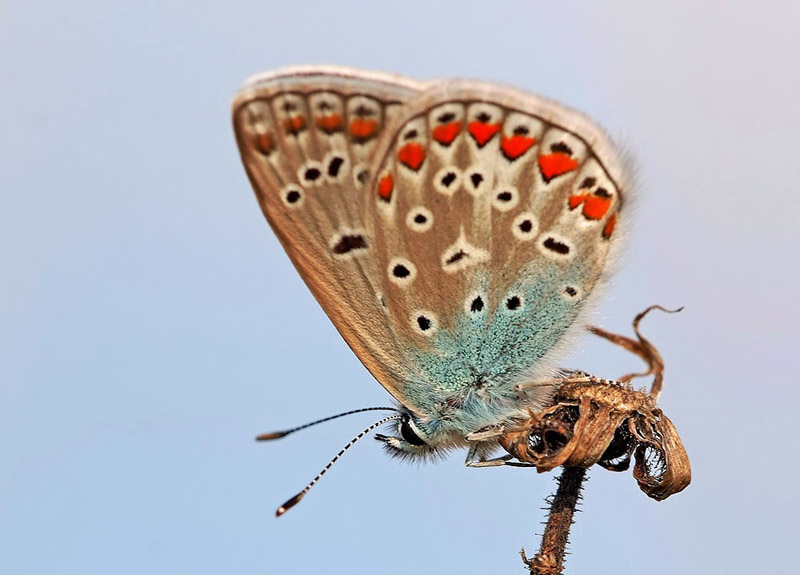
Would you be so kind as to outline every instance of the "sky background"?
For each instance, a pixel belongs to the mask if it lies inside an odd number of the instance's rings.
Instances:
[[[628,333],[631,317],[648,305],[687,306],[680,315],[652,315],[642,326],[667,361],[662,407],[681,433],[693,465],[693,484],[661,504],[642,495],[631,476],[593,469],[571,544],[567,573],[775,573],[796,570],[799,501],[796,435],[800,210],[797,163],[800,122],[800,4],[793,2],[424,2],[238,2],[58,2],[1,1],[0,8],[0,572],[12,574],[417,573],[523,573],[518,548],[537,549],[544,498],[555,490],[553,476],[517,469],[466,470],[461,453],[437,465],[405,465],[386,458],[375,441],[363,440],[294,510],[277,520],[273,510],[302,487],[348,439],[377,418],[370,414],[343,419],[271,444],[256,444],[252,436],[356,407],[386,404],[389,398],[348,349],[299,278],[260,213],[235,148],[228,104],[242,80],[255,73],[294,64],[328,63],[389,71],[420,78],[463,76],[512,84],[562,101],[591,115],[633,152],[639,169],[639,192],[626,254],[594,320],[608,329]],[[564,363],[612,378],[641,367],[636,358],[588,336]]]

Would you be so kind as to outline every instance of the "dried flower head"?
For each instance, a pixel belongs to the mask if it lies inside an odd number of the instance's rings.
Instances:
[[[673,424],[656,404],[663,380],[663,361],[654,346],[639,333],[638,325],[641,319],[653,309],[664,309],[653,305],[637,316],[633,323],[636,340],[592,327],[592,332],[632,351],[648,362],[649,370],[643,374],[629,374],[615,381],[598,378],[582,372],[571,372],[561,381],[549,407],[538,413],[530,413],[529,419],[512,429],[505,429],[499,439],[501,445],[517,462],[534,466],[542,473],[560,466],[588,468],[596,464],[613,471],[628,470],[632,457],[635,461],[633,474],[641,489],[653,499],[662,500],[688,486],[691,480],[691,470],[687,454]],[[632,388],[629,381],[639,375],[653,375],[653,384],[649,392]]]

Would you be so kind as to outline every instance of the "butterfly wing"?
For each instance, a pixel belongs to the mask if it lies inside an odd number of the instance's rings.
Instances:
[[[506,88],[475,82],[449,81],[430,86],[409,108],[405,122],[379,152],[369,206],[368,231],[374,242],[373,256],[387,304],[386,311],[398,337],[399,349],[415,366],[417,377],[409,378],[401,389],[408,403],[431,422],[446,422],[461,434],[500,421],[522,405],[513,386],[542,374],[553,365],[554,353],[575,328],[591,294],[603,275],[628,179],[618,152],[599,127],[582,115],[555,102]]]
[[[382,138],[388,137],[406,105],[421,90],[421,84],[397,76],[353,71],[345,68],[291,68],[255,78],[246,83],[233,102],[233,122],[241,156],[263,212],[298,271],[348,344],[371,372],[399,401],[405,400],[399,388],[409,365],[391,351],[397,349],[394,333],[387,327],[378,284],[379,276],[371,258],[372,240],[366,233],[364,217],[367,208],[370,167]]]
[[[342,69],[316,68],[277,73],[249,82],[234,102],[234,124],[242,157],[265,215],[298,270],[351,348],[384,387],[425,422],[428,439],[437,433],[462,435],[536,404],[536,397],[521,401],[513,386],[546,371],[554,352],[580,321],[580,316],[601,277],[615,238],[614,229],[628,182],[619,154],[603,132],[587,118],[554,102],[494,85],[456,81],[422,84],[401,78]]]

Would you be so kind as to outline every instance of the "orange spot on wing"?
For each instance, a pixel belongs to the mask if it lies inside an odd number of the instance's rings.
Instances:
[[[608,219],[603,229],[602,236],[607,239],[610,238],[612,234],[615,227],[616,221],[616,214],[612,214]]]
[[[379,179],[378,186],[377,192],[379,197],[383,200],[387,202],[391,200],[394,185],[393,180],[392,174],[388,174]]]
[[[306,125],[304,117],[300,115],[297,115],[284,119],[283,125],[287,133],[295,135],[299,133],[305,129]]]
[[[555,152],[550,154],[540,155],[539,160],[540,171],[546,183],[552,179],[565,173],[575,170],[578,166],[578,161],[565,153],[559,152]]]
[[[583,214],[587,219],[594,220],[598,220],[603,218],[607,212],[611,204],[611,196],[604,196],[590,195],[585,198],[585,201],[583,207]]]
[[[379,124],[377,120],[364,118],[356,118],[351,121],[349,128],[350,134],[355,141],[360,142],[368,140],[376,135],[379,129]]]
[[[468,130],[480,148],[482,147],[498,133],[500,129],[500,123],[491,124],[477,121],[473,121],[468,124]]]
[[[331,114],[324,116],[318,117],[316,121],[317,126],[326,133],[332,133],[342,129],[342,117],[338,114]]]
[[[411,142],[404,145],[398,152],[397,156],[399,161],[411,169],[417,171],[423,163],[426,157],[426,151],[422,144],[415,142]]]
[[[436,141],[445,146],[449,146],[460,132],[461,130],[461,124],[458,122],[450,122],[452,123],[438,125],[433,128],[432,135]]]
[[[569,209],[573,210],[582,204],[586,199],[586,194],[576,194],[570,196],[568,201]]]
[[[252,139],[252,143],[255,148],[259,152],[264,155],[269,155],[273,151],[274,147],[274,142],[272,138],[269,133],[259,133],[254,135]]]
[[[510,138],[504,135],[501,140],[501,149],[506,158],[510,160],[515,160],[526,152],[535,144],[536,140],[535,138],[522,135],[512,135]]]

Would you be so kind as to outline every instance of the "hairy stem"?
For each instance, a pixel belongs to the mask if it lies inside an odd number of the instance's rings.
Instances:
[[[521,554],[532,575],[562,575],[566,547],[576,507],[586,475],[586,468],[569,467],[564,469],[558,480],[559,486],[551,504],[545,529],[539,551],[533,559],[527,559],[523,549]]]

